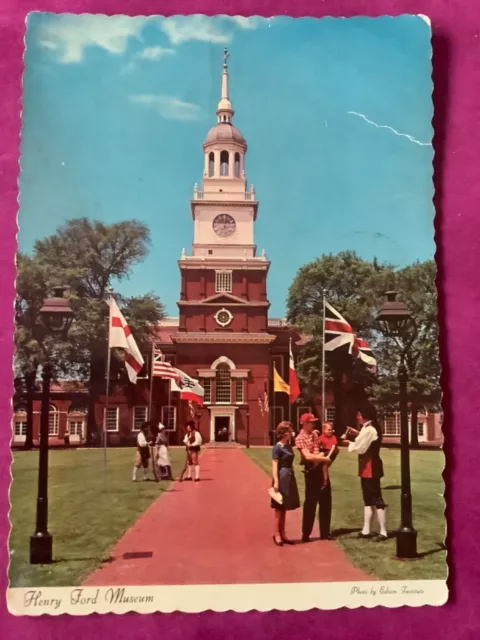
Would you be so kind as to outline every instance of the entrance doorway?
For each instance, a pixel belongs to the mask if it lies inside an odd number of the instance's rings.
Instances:
[[[230,438],[230,416],[215,416],[215,442],[228,442]]]

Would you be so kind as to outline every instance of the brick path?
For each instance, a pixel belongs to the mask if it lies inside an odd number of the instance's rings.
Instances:
[[[213,584],[340,581],[355,581],[372,579],[352,565],[336,542],[314,540],[310,543],[292,546],[276,547],[272,540],[272,514],[267,493],[270,478],[240,449],[206,449],[201,458],[201,482],[174,483],[162,494],[117,543],[111,553],[113,560],[94,572],[84,583],[89,586],[118,585]],[[287,514],[287,536],[298,541],[301,535],[301,509]],[[319,532],[315,523],[314,536]]]

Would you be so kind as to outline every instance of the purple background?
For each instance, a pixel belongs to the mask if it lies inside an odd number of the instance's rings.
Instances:
[[[405,638],[441,636],[460,640],[480,637],[480,564],[479,551],[480,521],[478,472],[480,455],[480,439],[473,434],[480,411],[480,341],[476,333],[480,309],[480,290],[477,273],[480,267],[480,199],[478,150],[480,146],[480,3],[476,0],[354,0],[257,0],[189,0],[185,1],[119,0],[0,0],[0,212],[3,232],[0,241],[0,352],[0,498],[1,502],[0,537],[5,541],[9,527],[7,520],[10,454],[9,450],[12,382],[14,266],[17,202],[17,186],[24,23],[27,12],[34,10],[61,12],[124,13],[132,15],[194,13],[244,15],[336,16],[423,13],[432,19],[434,58],[436,228],[439,299],[440,304],[444,401],[446,429],[448,537],[451,593],[449,603],[441,608],[364,609],[323,612],[222,613],[114,616],[18,618],[8,615],[5,604],[7,553],[6,544],[1,545],[0,600],[0,626],[3,638],[99,638],[108,633],[119,639],[144,636],[170,638],[226,637],[231,638],[310,638],[325,636],[330,640],[341,638],[376,639],[398,634]]]

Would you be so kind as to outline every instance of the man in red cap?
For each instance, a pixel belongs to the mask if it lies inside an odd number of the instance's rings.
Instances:
[[[327,485],[322,488],[323,482],[322,464],[331,464],[331,460],[320,452],[320,444],[318,434],[314,432],[313,428],[318,419],[311,413],[304,413],[300,418],[301,429],[295,441],[296,448],[300,451],[302,459],[305,465],[305,499],[303,507],[302,542],[308,542],[313,528],[317,508],[319,504],[319,516],[320,538],[324,540],[332,540],[330,529],[332,505],[331,486],[329,480]]]

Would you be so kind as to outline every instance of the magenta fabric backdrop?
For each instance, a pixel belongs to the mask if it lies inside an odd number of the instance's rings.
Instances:
[[[450,603],[441,608],[362,609],[330,612],[207,613],[195,615],[171,614],[42,618],[18,618],[8,615],[5,604],[7,549],[2,543],[0,582],[0,625],[4,638],[99,638],[108,633],[119,639],[135,637],[189,638],[218,637],[255,639],[269,637],[283,638],[376,639],[399,635],[405,638],[440,636],[460,640],[480,637],[480,615],[478,601],[480,590],[479,534],[480,530],[480,494],[478,476],[480,453],[480,439],[476,435],[480,405],[480,342],[476,334],[480,313],[480,290],[477,273],[480,268],[480,199],[478,150],[480,146],[480,3],[475,0],[255,0],[192,0],[180,1],[130,0],[0,0],[0,193],[2,232],[0,243],[0,460],[1,540],[7,539],[9,526],[7,521],[10,453],[9,449],[12,385],[14,266],[16,243],[17,190],[24,21],[28,11],[123,13],[132,15],[194,13],[244,15],[338,16],[424,13],[432,19],[434,59],[436,225],[438,280],[442,335],[442,358],[446,432],[448,525]]]

